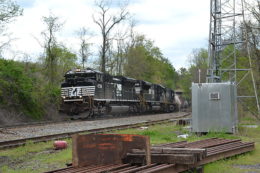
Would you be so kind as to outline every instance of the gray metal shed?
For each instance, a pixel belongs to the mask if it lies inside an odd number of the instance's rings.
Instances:
[[[238,120],[237,115],[236,86],[233,84],[228,82],[226,83],[192,83],[192,132],[222,132],[235,133],[236,131]]]

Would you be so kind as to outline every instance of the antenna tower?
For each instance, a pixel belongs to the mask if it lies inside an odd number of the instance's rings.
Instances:
[[[220,82],[229,81],[237,86],[237,100],[243,104],[242,98],[250,98],[255,100],[256,106],[259,114],[260,114],[260,110],[255,81],[252,66],[251,53],[248,32],[246,25],[245,16],[245,0],[210,0],[210,19],[209,36],[208,59],[208,66],[207,83],[216,83]],[[253,89],[253,93],[249,93],[246,95],[240,95],[242,89],[241,85],[244,81],[250,82],[251,90]],[[242,69],[238,62],[239,58],[245,58],[239,55],[241,48],[245,48],[246,50],[246,61]]]

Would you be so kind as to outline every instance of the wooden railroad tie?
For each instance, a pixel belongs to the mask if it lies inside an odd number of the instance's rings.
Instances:
[[[179,148],[159,147],[152,147],[151,150],[151,163],[165,163],[186,164],[194,164],[206,157],[206,149],[188,148]],[[138,164],[143,164],[145,160],[145,152],[144,150],[136,149],[132,149],[131,153],[127,153],[126,158],[125,156],[124,161],[125,163]]]

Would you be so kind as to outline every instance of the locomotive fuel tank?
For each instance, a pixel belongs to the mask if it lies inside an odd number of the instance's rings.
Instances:
[[[124,113],[129,111],[129,106],[120,106],[122,105],[117,106],[113,105],[115,106],[110,106],[110,112],[108,112],[112,114],[119,113]]]

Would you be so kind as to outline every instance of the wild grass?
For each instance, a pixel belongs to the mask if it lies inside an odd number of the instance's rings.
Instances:
[[[225,136],[225,138],[232,137],[236,138],[241,139],[244,141],[253,142],[255,142],[255,150],[244,154],[214,162],[209,164],[205,165],[205,172],[216,173],[237,173],[244,172],[242,173],[249,172],[260,172],[260,124],[259,122],[254,120],[254,121],[250,118],[246,118],[244,119],[246,120],[241,122],[238,128],[238,133],[234,135],[231,135]],[[245,124],[255,125],[259,125],[258,126],[257,128],[252,128],[241,126]],[[254,168],[255,165],[259,165],[258,168]],[[247,168],[243,168],[243,166],[249,167]]]
[[[68,144],[68,148],[64,150],[53,150],[53,141],[37,143],[37,144],[32,143],[31,141],[27,142],[25,146],[23,146],[11,149],[3,150],[0,153],[0,159],[3,161],[0,164],[0,172],[7,173],[34,173],[43,172],[48,170],[52,170],[65,167],[65,164],[71,162],[72,155],[71,152],[71,140],[67,139]]]
[[[140,128],[134,129],[130,129],[112,132],[112,133],[123,134],[135,134],[149,136],[152,144],[157,144],[164,143],[175,142],[183,140],[184,139],[178,138],[176,137],[180,134],[186,133],[185,132],[185,131],[181,126],[177,126],[174,124],[172,123],[168,123],[170,124],[161,125],[157,125],[151,126],[144,130]]]
[[[250,168],[250,166],[259,165],[260,163],[260,159],[259,161],[260,155],[260,144],[258,143],[256,143],[254,151],[243,154],[226,159],[221,160],[205,165],[205,172],[216,173],[220,173],[218,172],[225,173],[234,173],[256,172],[260,172],[260,168],[256,169]],[[243,165],[249,166],[249,168],[244,168],[240,166],[245,166]]]

